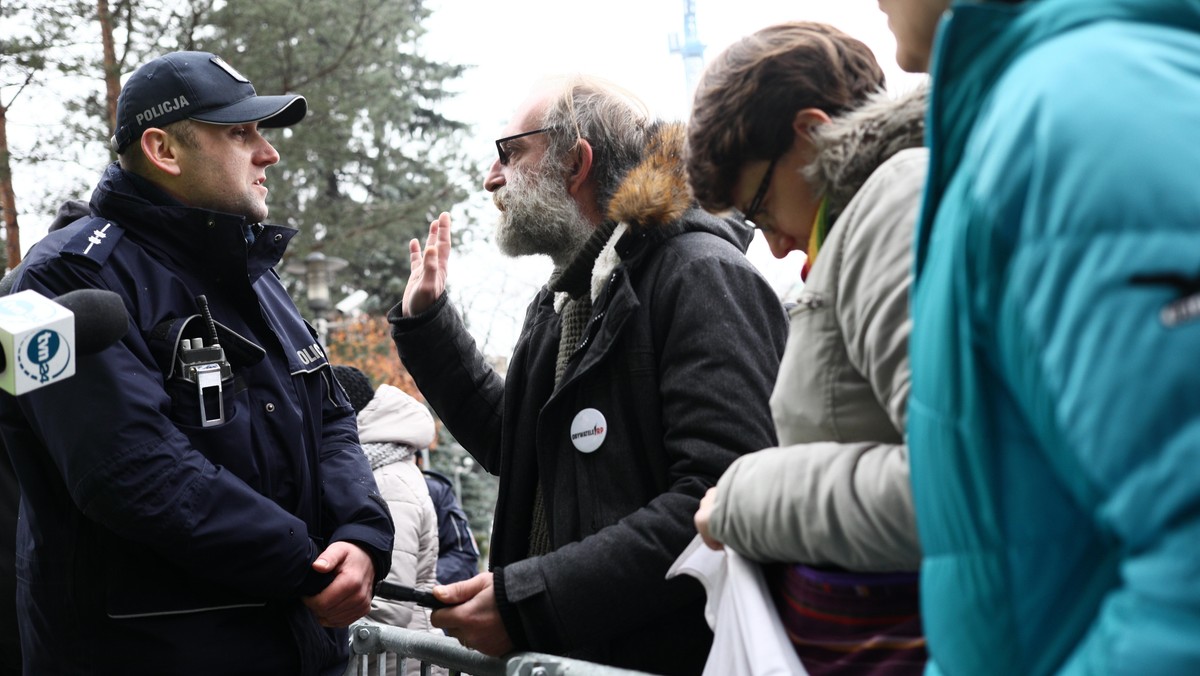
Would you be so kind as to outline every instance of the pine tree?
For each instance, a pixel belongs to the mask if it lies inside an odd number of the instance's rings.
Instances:
[[[344,289],[362,288],[373,296],[365,310],[383,311],[400,300],[409,270],[408,241],[425,233],[432,218],[465,198],[466,163],[459,149],[466,127],[438,113],[438,103],[446,97],[446,83],[462,74],[463,67],[434,62],[420,55],[421,22],[429,13],[420,0],[309,0],[300,4],[287,0],[232,0],[208,17],[212,36],[195,41],[200,49],[218,53],[250,78],[260,94],[300,93],[309,101],[309,115],[301,124],[268,135],[283,159],[268,172],[270,221],[298,227],[302,232],[289,247],[289,260],[300,261],[313,250],[351,262],[338,278]],[[298,294],[302,280],[293,281],[293,292]]]
[[[14,155],[10,142],[8,115],[13,106],[26,102],[46,84],[49,74],[57,64],[53,59],[69,44],[71,31],[66,16],[74,9],[79,9],[79,3],[70,1],[50,2],[31,2],[27,0],[11,0],[0,4],[0,209],[4,221],[5,253],[5,267],[10,270],[21,261],[21,253],[17,198],[13,183],[14,164],[18,166],[29,160],[29,156]]]

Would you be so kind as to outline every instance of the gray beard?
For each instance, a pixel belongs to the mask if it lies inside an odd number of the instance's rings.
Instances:
[[[566,266],[592,235],[594,228],[568,193],[559,171],[549,170],[543,164],[531,169],[514,171],[509,182],[493,194],[493,202],[501,209],[496,226],[496,236],[499,250],[507,256],[548,255],[557,267]]]

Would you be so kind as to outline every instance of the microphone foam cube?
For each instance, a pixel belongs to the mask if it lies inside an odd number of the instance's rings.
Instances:
[[[0,388],[9,393],[19,395],[69,377],[75,374],[75,315],[69,310],[33,290],[26,290],[0,298],[0,348],[3,352],[4,368],[0,373]]]

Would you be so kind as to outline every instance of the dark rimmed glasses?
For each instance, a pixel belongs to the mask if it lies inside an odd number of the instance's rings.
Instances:
[[[770,162],[754,196],[751,202],[746,210],[743,214],[743,219],[748,226],[755,228],[764,229],[754,223],[754,217],[760,212],[771,182],[774,170],[780,157],[775,157]]]
[[[547,127],[517,134],[499,139],[495,141],[500,164],[507,166],[511,158],[509,153],[504,146],[507,142],[531,135],[545,133],[551,131],[554,127]]]

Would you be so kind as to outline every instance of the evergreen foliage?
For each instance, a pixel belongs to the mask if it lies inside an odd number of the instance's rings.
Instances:
[[[372,294],[362,309],[381,313],[400,301],[409,270],[408,240],[424,235],[432,218],[466,200],[468,185],[477,183],[478,168],[469,164],[462,149],[467,126],[442,115],[438,108],[465,67],[432,61],[421,54],[422,22],[430,15],[422,0],[107,0],[5,0],[0,3],[0,20],[22,28],[3,41],[6,65],[16,64],[18,38],[46,45],[20,65],[54,72],[54,86],[44,77],[39,95],[52,97],[55,85],[68,88],[58,97],[67,110],[67,117],[14,164],[13,171],[48,171],[43,162],[92,167],[87,173],[91,183],[113,156],[108,149],[115,88],[105,86],[107,77],[126,75],[150,58],[172,50],[202,50],[217,53],[250,78],[259,94],[300,93],[309,101],[309,117],[297,126],[268,133],[282,160],[268,172],[270,221],[298,227],[302,232],[289,247],[289,261],[301,261],[313,250],[346,259],[351,264],[337,276],[333,300],[358,287]],[[33,196],[37,211],[51,215],[62,200],[86,198],[91,185],[73,184],[47,194]],[[300,308],[307,313],[302,279],[284,277]]]
[[[337,276],[343,290],[362,288],[373,296],[365,310],[383,311],[400,301],[409,270],[408,240],[423,236],[436,214],[465,199],[468,166],[459,149],[466,127],[438,113],[438,104],[446,95],[445,84],[461,75],[463,67],[434,62],[420,55],[418,40],[428,11],[420,0],[231,0],[210,15],[205,35],[196,36],[195,48],[218,53],[249,77],[260,94],[294,92],[306,96],[310,114],[299,126],[268,133],[281,155],[281,162],[268,173],[270,221],[298,227],[302,232],[289,247],[289,260],[300,261],[312,250],[346,259],[351,265]],[[299,279],[290,281],[300,307],[304,308]]]

